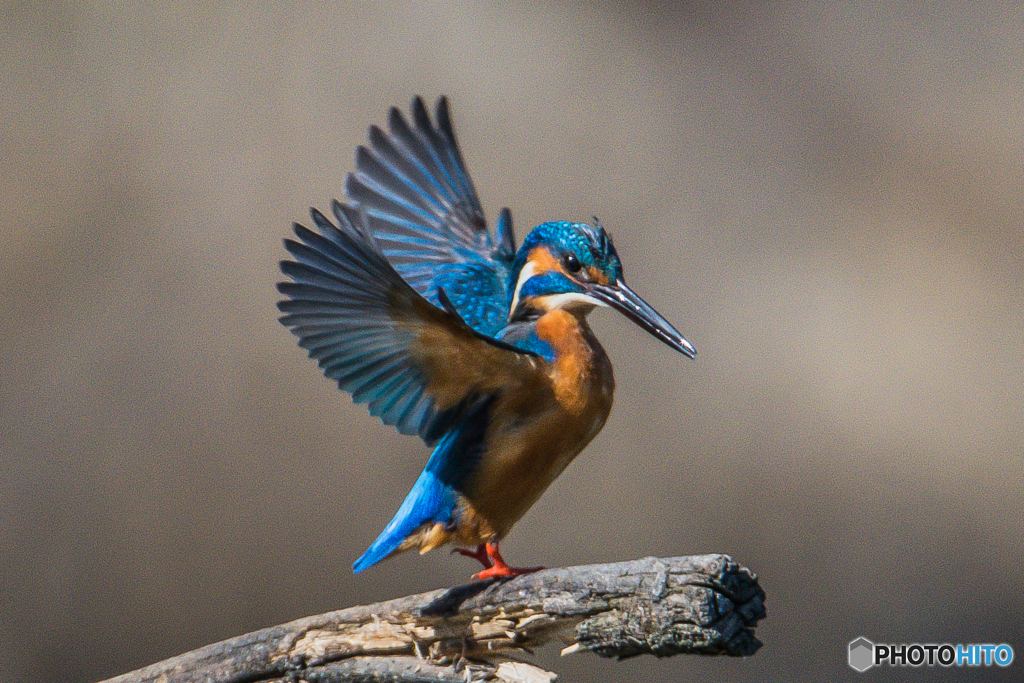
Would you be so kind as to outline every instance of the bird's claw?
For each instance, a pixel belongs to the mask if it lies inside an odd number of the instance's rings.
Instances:
[[[495,578],[507,578],[537,572],[546,568],[541,566],[527,568],[515,567],[511,567],[503,563],[500,565],[496,564],[473,575],[473,580],[483,580]]]
[[[509,566],[499,552],[497,544],[485,543],[477,546],[476,550],[470,550],[457,548],[452,551],[478,560],[485,568],[471,577],[475,580],[483,580],[495,578],[506,578],[535,572],[544,569],[544,567],[518,568]]]
[[[470,550],[462,548],[455,548],[450,552],[453,554],[457,553],[477,560],[483,565],[485,569],[489,569],[493,567],[493,563],[487,552],[486,544],[479,544],[475,550]]]

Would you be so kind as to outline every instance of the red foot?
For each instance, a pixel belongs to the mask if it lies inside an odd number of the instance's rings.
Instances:
[[[493,564],[486,552],[486,546],[482,543],[477,546],[476,550],[473,551],[460,548],[456,548],[451,551],[453,554],[456,553],[475,559],[480,562],[487,569],[491,568]]]
[[[475,551],[460,549],[453,551],[478,560],[484,565],[484,570],[476,574],[472,578],[479,580],[494,578],[511,577],[536,572],[544,567],[520,568],[510,567],[504,560],[499,551],[497,544],[486,543],[478,546]]]

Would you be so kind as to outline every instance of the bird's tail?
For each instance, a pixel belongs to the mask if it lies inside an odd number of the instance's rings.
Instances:
[[[449,431],[437,445],[428,462],[398,511],[376,540],[353,565],[353,570],[357,573],[375,564],[401,548],[402,543],[424,525],[440,523],[446,525],[452,524],[459,495],[454,487],[472,471],[482,452],[487,421],[486,414],[494,400],[494,395],[473,397],[462,410],[463,420],[461,425]]]
[[[374,542],[353,565],[353,571],[357,573],[377,563],[397,550],[408,537],[425,524],[450,523],[456,503],[456,493],[452,488],[437,478],[434,472],[428,468],[422,472],[397,513]]]

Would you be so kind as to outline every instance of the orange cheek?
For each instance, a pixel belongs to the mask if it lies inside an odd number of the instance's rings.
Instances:
[[[554,270],[561,271],[560,263],[546,247],[536,247],[530,251],[527,261],[534,264],[534,274],[537,275]]]
[[[592,266],[588,266],[587,271],[591,280],[596,283],[602,285],[606,285],[609,283],[609,279],[604,272],[597,268]]]

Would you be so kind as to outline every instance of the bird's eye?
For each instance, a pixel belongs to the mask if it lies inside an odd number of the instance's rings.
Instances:
[[[582,266],[577,257],[574,254],[570,253],[564,256],[563,260],[566,270],[571,273],[576,273],[580,271]]]

